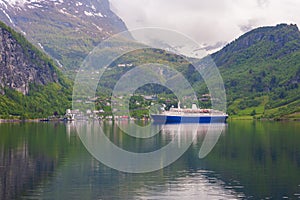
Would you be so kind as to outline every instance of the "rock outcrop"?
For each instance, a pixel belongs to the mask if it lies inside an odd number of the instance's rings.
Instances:
[[[53,64],[48,60],[43,57],[44,55],[37,50],[34,46],[29,44],[24,37],[19,34],[15,32],[1,22],[0,27],[0,92],[3,96],[5,87],[13,89],[18,91],[24,94],[28,94],[29,90],[29,86],[31,83],[41,85],[45,85],[50,82],[58,82],[57,73]]]

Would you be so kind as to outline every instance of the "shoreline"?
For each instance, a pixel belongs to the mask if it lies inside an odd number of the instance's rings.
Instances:
[[[239,117],[229,117],[227,120],[227,122],[234,121],[265,121],[284,122],[300,122],[300,118],[280,118],[274,119],[262,118],[258,119],[252,118],[248,116],[241,116]],[[0,124],[5,123],[28,123],[32,122],[36,123],[55,122],[67,122],[64,120],[59,119],[55,120],[49,120],[46,118],[38,118],[36,119],[22,119],[24,120],[18,119],[0,119]]]
[[[256,119],[258,118],[252,118],[248,116],[242,116],[238,117],[232,117],[228,118],[228,121],[279,121],[277,122],[291,121],[291,122],[293,121],[300,122],[300,118],[262,118]]]
[[[38,118],[36,119],[22,119],[24,120],[18,119],[0,119],[0,124],[3,123],[20,123],[33,122],[37,123],[38,122],[63,122],[63,120],[48,120],[44,118]]]

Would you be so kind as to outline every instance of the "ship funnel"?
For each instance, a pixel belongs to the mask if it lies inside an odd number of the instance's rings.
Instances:
[[[198,109],[196,104],[194,102],[192,105],[192,110],[194,110]]]

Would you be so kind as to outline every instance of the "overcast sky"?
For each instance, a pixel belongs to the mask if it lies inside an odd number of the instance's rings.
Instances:
[[[112,10],[121,17],[129,29],[144,27],[160,27],[175,30],[184,33],[197,41],[200,45],[214,46],[219,43],[226,43],[233,40],[242,34],[254,28],[261,26],[266,26],[275,25],[279,23],[292,23],[300,25],[300,0],[110,0]]]

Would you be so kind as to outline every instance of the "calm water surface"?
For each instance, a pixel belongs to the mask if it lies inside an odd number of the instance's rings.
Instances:
[[[238,121],[228,123],[214,148],[206,158],[200,160],[198,155],[207,127],[199,127],[197,138],[183,156],[171,165],[159,171],[142,174],[132,174],[119,172],[109,168],[95,160],[85,148],[72,124],[56,123],[34,123],[12,124],[0,124],[0,199],[154,199],[240,199],[300,199],[300,122],[262,122]],[[125,149],[132,151],[139,152],[155,150],[171,141],[177,125],[169,125],[161,134],[146,140],[136,139],[124,134],[112,123],[102,124],[111,141]],[[181,134],[181,141],[184,142],[186,138],[191,137],[184,130]]]

